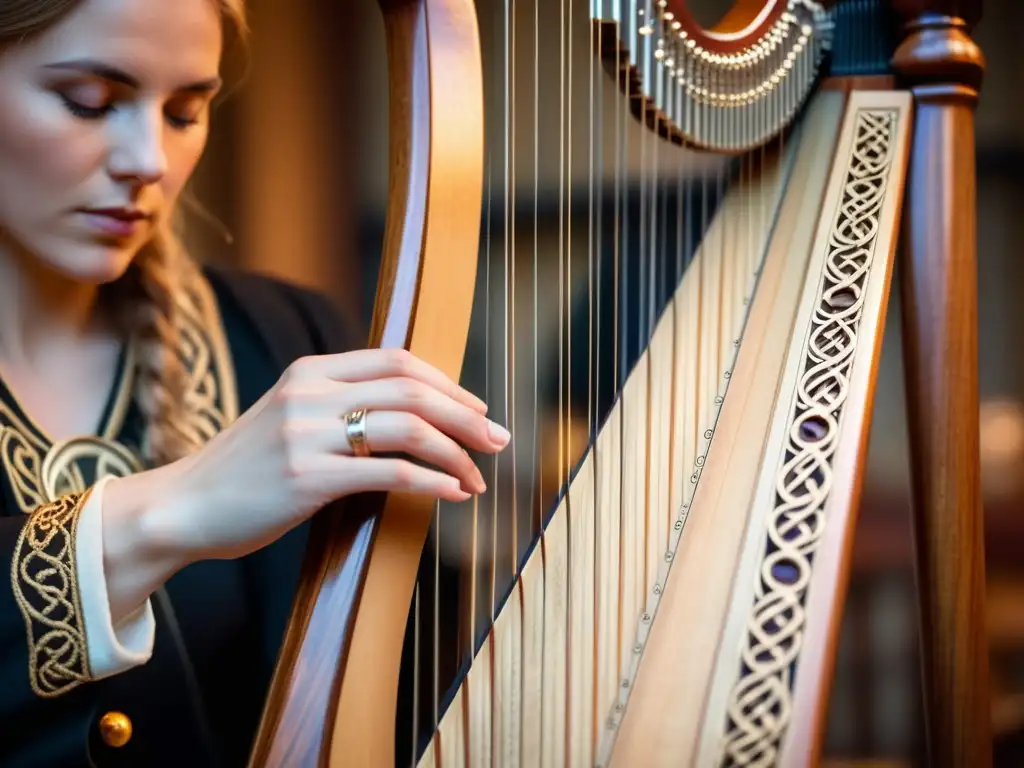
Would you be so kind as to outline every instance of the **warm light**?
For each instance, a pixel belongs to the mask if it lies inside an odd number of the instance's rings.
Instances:
[[[983,495],[1002,497],[1019,494],[1024,488],[1024,404],[1009,400],[992,400],[981,403],[980,413],[980,447]]]

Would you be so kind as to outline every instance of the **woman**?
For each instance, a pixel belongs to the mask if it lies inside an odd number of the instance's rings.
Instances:
[[[18,0],[0,9],[0,558],[6,558],[10,587],[0,587],[0,766],[244,765],[289,611],[309,517],[329,502],[363,491],[410,491],[458,501],[485,489],[480,473],[460,445],[495,453],[508,444],[508,432],[485,418],[485,405],[420,360],[381,350],[350,351],[336,316],[319,296],[267,279],[197,268],[169,230],[178,198],[204,149],[223,47],[244,32],[242,0]],[[365,430],[371,455],[354,456],[348,415]],[[422,461],[374,457],[372,453],[406,454]]]

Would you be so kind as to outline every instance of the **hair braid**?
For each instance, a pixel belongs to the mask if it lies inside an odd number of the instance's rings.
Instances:
[[[190,372],[186,364],[183,332],[187,319],[199,314],[189,282],[199,278],[199,270],[171,232],[162,232],[138,254],[130,280],[134,284],[127,298],[127,320],[136,345],[137,359],[134,397],[146,420],[147,430],[142,449],[147,463],[162,464],[176,460],[198,449],[205,441],[198,426],[202,419],[194,394]]]

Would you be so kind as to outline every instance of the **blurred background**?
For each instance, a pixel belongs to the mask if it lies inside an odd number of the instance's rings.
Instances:
[[[220,224],[197,224],[190,234],[192,249],[206,261],[258,270],[313,286],[334,296],[355,329],[367,330],[372,309],[387,193],[387,78],[383,28],[375,0],[249,0],[254,31],[251,68],[243,85],[220,106],[211,143],[196,181],[195,195]],[[1014,0],[986,0],[983,19],[974,32],[989,63],[977,115],[981,437],[988,576],[988,626],[993,685],[993,721],[1000,765],[1024,765],[1024,363],[1017,335],[1024,327],[1024,118],[1020,118],[1021,74],[1024,70],[1024,4]],[[863,496],[853,554],[854,560],[830,709],[827,754],[833,765],[922,765],[922,730],[917,616],[912,566],[908,450],[900,334],[899,275],[897,270],[886,327]],[[486,332],[475,326],[467,367],[487,359]],[[715,18],[716,2],[693,3],[698,18]],[[553,238],[555,223],[542,215],[541,240]],[[542,45],[537,55],[557,56],[557,36],[553,48]],[[552,240],[541,247],[549,252],[558,245]]]

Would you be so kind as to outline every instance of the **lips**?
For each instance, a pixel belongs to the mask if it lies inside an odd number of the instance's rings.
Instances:
[[[149,218],[149,215],[140,209],[128,207],[112,207],[108,208],[99,208],[85,209],[85,213],[104,216],[124,221],[136,221]]]
[[[82,212],[91,228],[107,236],[122,237],[129,237],[136,233],[138,229],[151,219],[151,215],[137,208],[121,207],[84,209]]]

